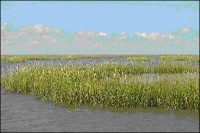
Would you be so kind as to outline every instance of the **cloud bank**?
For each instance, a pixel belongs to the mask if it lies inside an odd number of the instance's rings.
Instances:
[[[48,26],[43,24],[31,25],[20,27],[17,31],[13,31],[9,23],[6,23],[1,26],[1,55],[26,54],[199,54],[199,32],[186,27],[171,33],[162,34],[158,32],[144,33],[146,32],[131,34],[124,32],[118,34],[114,33],[112,34],[108,34],[102,31],[95,32],[88,30],[80,32],[74,33],[66,33],[59,29],[54,29]]]

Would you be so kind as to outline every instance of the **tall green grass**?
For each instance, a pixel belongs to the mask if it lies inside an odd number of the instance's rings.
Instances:
[[[160,56],[160,59],[163,61],[187,61],[196,62],[200,62],[199,59],[199,55],[195,56],[196,55],[191,56],[193,55],[189,55],[185,56],[187,55],[184,55],[180,56]]]
[[[17,63],[24,62],[30,60],[59,60],[57,59],[66,60],[74,60],[88,58],[100,58],[105,57],[103,58],[115,57],[111,55],[110,56],[108,55],[10,55],[8,56],[1,56],[1,61],[11,63]],[[120,57],[122,56],[117,56]]]
[[[169,56],[159,56],[161,62],[162,61],[188,61],[195,62],[199,62],[199,56],[197,55],[198,56],[194,55],[181,55],[177,56],[179,55],[173,55],[175,56],[169,55],[171,56],[167,55]],[[136,62],[149,62],[150,60],[150,56],[135,56],[131,57],[127,57],[128,62],[129,61]]]
[[[24,94],[31,94],[44,101],[54,102],[55,104],[64,105],[68,104],[73,105],[88,105],[106,107],[106,106],[127,108],[132,107],[151,107],[179,109],[184,109],[199,110],[199,82],[197,78],[192,79],[180,80],[176,80],[172,83],[167,80],[162,80],[158,82],[132,82],[131,84],[126,82],[121,82],[121,77],[129,77],[140,76],[141,74],[150,73],[150,67],[140,66],[131,66],[109,65],[100,65],[102,66],[90,67],[82,67],[78,66],[70,67],[50,67],[46,68],[42,67],[28,68],[21,69],[18,73],[12,74],[11,76],[2,78],[1,83],[2,87],[11,92],[18,92]],[[163,73],[173,74],[182,73],[199,73],[199,69],[193,67],[183,66],[160,66],[154,68],[156,73],[162,74]]]
[[[139,62],[149,62],[150,60],[150,56],[116,56],[112,55],[108,56],[96,55],[20,55],[16,56],[1,56],[1,61],[6,62],[13,63],[17,63],[24,62],[28,60],[56,60],[60,59],[69,60],[73,60],[87,58],[94,58],[111,57],[126,57],[128,61]],[[160,57],[160,61],[186,61],[199,62],[199,56],[191,55],[183,55],[179,56],[158,56]]]
[[[44,56],[46,55],[42,56],[41,55],[39,56],[34,55],[30,56],[1,56],[1,61],[6,62],[13,63],[17,63],[24,62],[30,60],[54,60],[59,59],[70,60],[74,60],[84,58],[83,56],[54,56],[56,55],[52,56],[51,55],[49,56]]]
[[[135,56],[133,57],[127,57],[128,62],[129,61],[136,62],[149,62],[150,60],[150,58],[146,56]]]

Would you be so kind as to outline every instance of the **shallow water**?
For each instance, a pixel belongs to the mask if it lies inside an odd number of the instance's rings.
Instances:
[[[73,111],[71,107],[65,108],[55,105],[51,103],[44,103],[36,99],[32,96],[26,96],[18,94],[10,94],[1,88],[1,132],[7,131],[20,132],[25,131],[29,132],[34,131],[34,132],[45,131],[53,132],[68,131],[66,132],[75,131],[79,132],[88,131],[97,131],[102,132],[113,131],[111,132],[119,131],[123,132],[128,131],[133,132],[131,131],[140,132],[144,131],[151,132],[170,132],[174,131],[183,132],[199,132],[199,116],[198,112],[190,111],[178,111],[159,109],[152,108],[146,109],[141,109],[137,108],[127,109],[120,108],[116,109],[107,107],[108,108],[87,108],[79,107]],[[7,63],[2,63],[1,66],[2,75],[9,74],[8,69],[17,65],[21,66],[26,63],[18,63],[13,64]],[[49,61],[43,61],[43,63],[48,65]],[[35,61],[30,61],[26,64],[30,63],[32,65]],[[55,64],[59,61],[53,61],[51,63]],[[95,60],[94,62],[99,62]],[[81,62],[84,64],[84,61]]]

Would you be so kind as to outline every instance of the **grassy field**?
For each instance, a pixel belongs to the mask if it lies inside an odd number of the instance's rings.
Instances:
[[[8,56],[1,56],[1,61],[5,62],[14,63],[24,62],[28,60],[55,60],[59,59],[70,60],[80,59],[87,58],[100,58],[105,57],[103,58],[115,57],[123,57],[127,58],[128,61],[139,62],[146,62],[150,61],[150,57],[152,56],[140,56],[134,55],[136,56],[128,55],[123,55],[119,56],[111,55],[103,55],[105,56],[99,55],[71,55],[73,56],[67,55],[32,55],[10,56],[6,55]],[[197,55],[181,55],[177,56],[169,55],[160,55],[160,61],[184,61],[199,62],[199,56]]]
[[[141,56],[136,56],[134,57],[127,57],[128,62],[129,61],[136,62],[146,62],[150,61],[150,57],[146,56],[140,57]]]
[[[161,55],[160,57],[159,55],[159,60],[162,61],[188,61],[195,62],[199,62],[199,56],[197,55],[198,56],[194,55],[186,55],[174,56],[170,55],[166,56]],[[128,62],[129,61],[138,62],[147,62],[151,60],[151,57],[149,56],[141,56],[143,57],[139,56],[136,56],[132,57],[127,57]]]
[[[19,72],[9,76],[9,77],[1,77],[1,86],[11,92],[17,92],[23,94],[30,94],[46,102],[53,102],[59,105],[88,105],[104,107],[108,106],[115,107],[131,108],[132,107],[140,107],[144,108],[149,107],[154,107],[172,109],[180,109],[199,110],[199,67],[187,65],[160,65],[154,67],[154,78],[150,83],[148,79],[151,68],[148,66],[137,65],[133,66],[112,64],[105,64],[94,67],[83,67],[79,66],[67,67],[44,67],[40,66],[35,67],[23,68]]]
[[[123,55],[122,56],[118,55],[119,56],[111,55],[4,55],[2,56],[1,57],[1,61],[4,62],[13,63],[17,63],[24,62],[30,60],[59,60],[57,59],[66,60],[74,60],[88,58],[100,58],[105,57],[103,58],[118,57],[127,57]]]
[[[14,63],[24,62],[30,60],[56,60],[60,59],[67,60],[75,60],[85,58],[100,58],[100,56],[66,56],[62,55],[64,56],[56,55],[46,55],[40,56],[34,55],[30,56],[32,55],[28,56],[1,56],[1,61],[5,62]]]

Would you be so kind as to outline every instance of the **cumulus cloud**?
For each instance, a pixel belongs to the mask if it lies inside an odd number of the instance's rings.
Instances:
[[[126,32],[122,32],[120,37],[117,39],[122,40],[126,40],[128,36],[128,33]]]
[[[137,35],[142,37],[146,38],[146,33],[137,33]]]
[[[160,33],[156,32],[151,32],[153,33],[146,34],[144,33],[139,36],[143,36],[145,38],[152,40],[157,40],[162,38],[162,35]]]
[[[191,29],[187,28],[183,28],[180,32],[180,34],[184,34],[192,31]]]
[[[86,30],[86,31],[74,33],[74,36],[76,40],[83,41],[89,39],[93,39],[97,37],[104,37],[108,38],[109,36],[107,33],[103,32],[93,32],[90,30]]]
[[[188,28],[181,29],[178,33],[172,33],[162,34],[158,32],[144,33],[146,32],[129,35],[128,33],[124,32],[120,34],[108,34],[104,32],[93,32],[89,30],[84,31],[71,34],[67,34],[59,29],[54,29],[46,25],[41,24],[24,26],[20,28],[16,31],[12,31],[11,28],[12,27],[9,23],[5,23],[5,24],[1,26],[1,53],[4,54],[66,54],[96,54],[94,53],[103,54],[111,53],[118,54],[138,54],[145,53],[143,54],[162,53],[166,53],[165,50],[169,52],[179,52],[174,49],[178,48],[179,50],[192,52],[193,51],[197,51],[199,40],[198,32],[194,32],[195,34],[190,35],[185,33],[193,32],[193,31]]]
[[[89,30],[86,31],[74,33],[73,37],[77,40],[77,41],[82,42],[88,39],[95,38],[96,36],[96,34]]]
[[[1,32],[9,31],[11,26],[11,24],[6,22],[6,23],[3,24],[3,26],[1,26]]]
[[[10,30],[10,25],[6,23],[2,26],[1,27],[1,41],[2,53],[6,54],[8,50],[9,55],[10,54],[12,54],[12,51],[11,53],[10,49],[13,49],[13,53],[17,50],[20,51],[24,51],[28,53],[32,51],[29,50],[36,51],[48,49],[53,49],[54,46],[57,46],[58,48],[66,44],[66,38],[63,38],[63,34],[61,30],[57,29],[53,29],[47,26],[42,24],[25,26],[21,27],[18,31],[14,31],[16,32]],[[9,45],[13,47],[11,48],[9,46]]]
[[[174,34],[170,33],[164,36],[166,36],[166,37],[172,40],[176,38],[176,36]]]
[[[24,41],[29,42],[34,44],[39,43],[44,43],[44,42],[48,43],[55,42],[56,39],[59,39],[59,36],[63,34],[62,33],[59,29],[52,29],[49,27],[42,24],[35,25],[31,26],[27,26],[21,27],[18,31],[14,32],[10,31],[6,24],[5,24],[1,27],[2,37],[2,44],[3,44],[7,43],[4,41],[8,41],[10,42],[18,40],[23,42]]]
[[[110,36],[106,33],[104,32],[100,32],[96,35],[99,36],[103,37],[107,37]]]
[[[162,41],[167,41],[165,40],[169,41],[173,41],[175,43],[180,43],[182,39],[183,39],[185,38],[181,35],[185,35],[187,33],[191,32],[192,30],[188,28],[185,28],[181,29],[178,33],[180,34],[172,33],[162,34],[158,32],[144,33],[137,33],[136,35],[145,39],[147,39],[151,41],[157,41],[161,42]],[[192,39],[191,37],[190,39]]]

